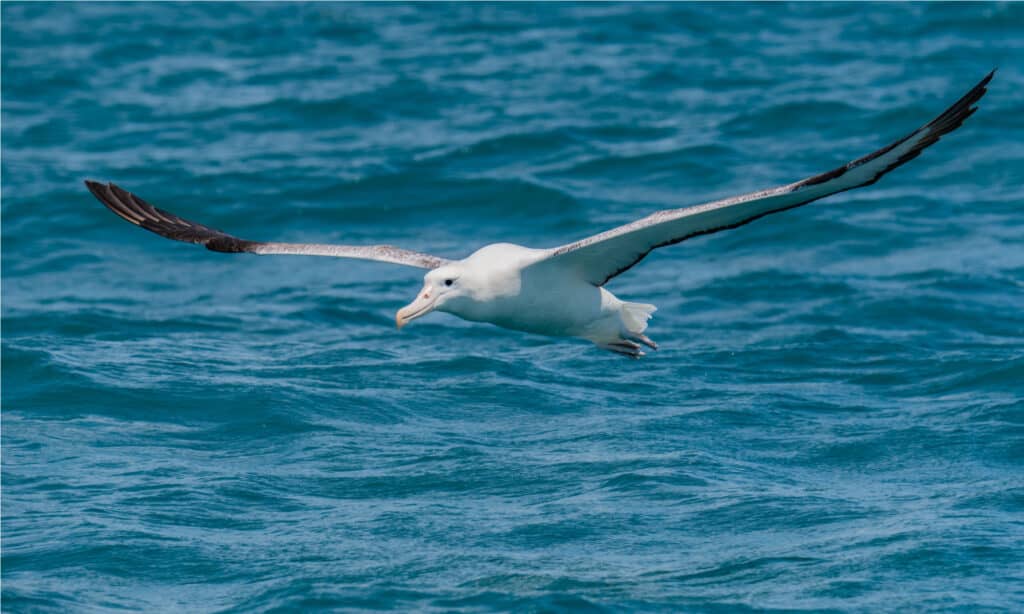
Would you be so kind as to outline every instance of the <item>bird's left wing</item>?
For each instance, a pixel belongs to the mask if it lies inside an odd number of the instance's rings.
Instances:
[[[830,171],[790,184],[776,188],[686,208],[660,211],[639,220],[575,242],[551,249],[549,255],[532,266],[537,267],[556,266],[574,271],[589,282],[599,286],[635,265],[654,249],[683,241],[689,238],[741,226],[769,214],[788,210],[836,193],[873,184],[885,174],[919,155],[926,148],[957,127],[977,109],[973,105],[986,93],[986,86],[994,75],[994,70],[938,117],[905,137],[885,147]]]
[[[87,187],[106,207],[126,221],[167,238],[179,241],[204,245],[209,250],[228,253],[279,254],[323,256],[371,260],[429,269],[437,268],[450,261],[439,257],[386,245],[355,246],[351,245],[268,242],[245,240],[195,222],[190,221],[153,206],[143,200],[112,183],[104,184],[86,180]]]

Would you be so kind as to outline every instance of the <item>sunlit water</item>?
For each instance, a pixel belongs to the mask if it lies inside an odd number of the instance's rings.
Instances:
[[[1024,5],[397,5],[2,4],[3,256],[3,610],[362,608],[504,610],[667,610],[729,607],[889,610],[978,606],[1019,611],[1024,607],[1024,91]],[[997,65],[990,93],[963,128],[875,186],[661,251],[609,285],[621,297],[659,306],[649,332],[662,349],[633,362],[578,342],[549,340],[434,314],[396,333],[392,316],[420,287],[416,269],[327,259],[226,256],[164,240],[117,220],[84,190],[82,179],[112,180],[172,211],[251,239],[394,244],[456,258],[493,240],[553,246],[649,213],[793,181],[876,149],[930,119]]]

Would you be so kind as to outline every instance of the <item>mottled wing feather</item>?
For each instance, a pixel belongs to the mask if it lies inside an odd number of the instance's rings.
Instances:
[[[179,241],[204,245],[209,250],[228,253],[279,254],[323,256],[371,260],[429,269],[434,269],[449,261],[443,258],[386,245],[360,246],[296,243],[262,242],[241,239],[219,230],[187,220],[151,205],[140,198],[111,183],[105,184],[86,180],[85,185],[108,209],[127,221],[164,237]]]
[[[953,105],[932,121],[892,144],[830,171],[785,186],[686,208],[660,211],[636,221],[551,250],[550,256],[533,266],[557,266],[576,270],[586,280],[599,286],[638,263],[653,249],[677,243],[693,237],[738,227],[770,214],[798,207],[839,192],[873,184],[890,171],[916,157],[926,148],[961,125],[976,109],[973,105],[985,94],[987,85],[994,75],[994,70]]]

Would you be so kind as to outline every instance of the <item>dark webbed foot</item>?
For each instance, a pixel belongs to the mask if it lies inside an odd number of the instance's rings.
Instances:
[[[621,339],[617,341],[603,344],[598,344],[598,347],[623,355],[636,359],[646,354],[640,350],[641,346],[637,343],[629,340]]]
[[[652,340],[645,335],[640,333],[631,333],[631,338],[642,343],[647,346],[656,351],[658,349],[658,345]]]

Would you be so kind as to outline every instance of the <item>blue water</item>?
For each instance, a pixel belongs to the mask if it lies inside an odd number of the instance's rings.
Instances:
[[[646,5],[21,4],[2,3],[3,270],[2,591],[4,611],[363,609],[564,611],[1024,609],[1024,9],[1024,4]],[[960,130],[875,186],[660,251],[609,286],[620,297],[659,306],[649,332],[662,349],[634,362],[571,340],[549,340],[434,314],[397,333],[392,316],[420,287],[416,269],[321,258],[226,256],[162,239],[117,220],[82,187],[83,178],[113,181],[172,211],[251,239],[367,243],[382,241],[455,258],[494,240],[550,247],[646,214],[800,179],[871,151],[929,120],[997,65],[1001,68],[979,110]]]

